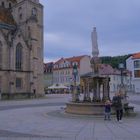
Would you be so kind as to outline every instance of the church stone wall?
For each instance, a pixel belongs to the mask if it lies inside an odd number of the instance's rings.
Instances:
[[[37,2],[40,2],[37,0],[18,0],[18,3],[15,4],[12,9],[12,14],[17,24],[17,28],[15,34],[14,32],[13,39],[10,47],[8,44],[0,31],[0,42],[1,40],[4,46],[3,51],[3,70],[0,70],[0,87],[3,93],[26,93],[33,92],[35,91],[37,95],[42,95],[44,94],[43,71],[43,6]],[[16,47],[19,42],[22,46],[22,70],[18,71],[15,67],[16,53]],[[17,88],[16,85],[16,79],[18,78],[22,79],[22,84],[21,88]],[[30,16],[32,16],[33,8],[36,8],[37,12],[37,20],[35,20]],[[22,14],[22,18],[20,20],[20,14]],[[5,34],[7,34],[7,32],[5,29]]]

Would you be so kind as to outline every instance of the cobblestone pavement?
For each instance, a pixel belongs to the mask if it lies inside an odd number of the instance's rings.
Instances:
[[[65,102],[67,102],[72,98],[68,95],[48,95],[48,98],[44,99],[38,99],[18,101],[1,101],[0,104],[0,140],[140,140],[140,116],[139,118],[140,110],[140,95],[133,95],[135,96],[130,95],[129,101],[130,99],[131,105],[135,105],[135,111],[138,115],[135,117],[123,117],[123,123],[118,123],[113,115],[111,121],[103,121],[103,117],[87,116],[82,116],[66,114],[64,111],[65,106]]]

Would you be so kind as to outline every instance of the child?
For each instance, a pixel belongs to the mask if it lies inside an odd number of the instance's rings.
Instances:
[[[108,120],[106,119],[111,120],[110,115],[111,117],[111,103],[108,99],[105,103],[105,113],[104,120]]]

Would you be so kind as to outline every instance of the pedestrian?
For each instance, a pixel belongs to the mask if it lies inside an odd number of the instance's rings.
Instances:
[[[36,97],[36,89],[33,89],[33,96]]]
[[[123,112],[123,107],[122,100],[123,98],[121,94],[120,93],[116,93],[114,97],[113,98],[112,102],[114,107],[115,107],[116,113],[116,117],[118,122],[122,122]]]
[[[1,94],[1,88],[0,90],[0,101],[2,97],[2,94],[1,96],[2,92]]]
[[[104,120],[111,120],[111,102],[108,100],[106,100],[105,105],[105,113]]]

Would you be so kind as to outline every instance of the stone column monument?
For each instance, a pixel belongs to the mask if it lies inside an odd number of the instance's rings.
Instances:
[[[91,66],[94,77],[97,77],[99,76],[99,66],[100,62],[99,55],[98,43],[97,38],[98,40],[97,35],[96,27],[94,27],[92,33],[91,32],[92,47],[92,51]],[[93,97],[93,101],[100,101],[100,89],[99,82],[99,78],[97,79],[95,78],[94,83],[94,87],[92,88],[94,88],[93,92],[94,90]],[[96,98],[95,96],[96,94]]]
[[[84,99],[79,102],[73,102],[67,103],[66,112],[69,113],[77,114],[96,115],[104,115],[104,100],[105,102],[108,98],[109,100],[109,77],[104,76],[100,74],[99,69],[101,63],[100,62],[99,56],[99,52],[97,40],[97,36],[96,27],[94,27],[92,33],[91,32],[92,48],[92,57],[90,62],[91,64],[92,71],[88,73],[81,75],[80,77],[84,84]],[[93,97],[91,101],[90,92],[90,91],[94,92],[93,93]],[[101,100],[101,90],[102,91],[103,96]],[[103,88],[102,90],[100,89]]]
[[[98,40],[97,36],[96,27],[94,27],[92,33],[91,33],[92,47],[92,56],[94,57],[98,57],[99,55],[98,43],[97,40]]]

